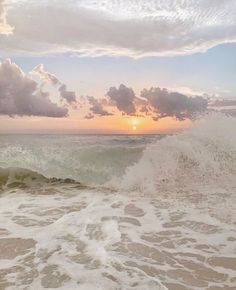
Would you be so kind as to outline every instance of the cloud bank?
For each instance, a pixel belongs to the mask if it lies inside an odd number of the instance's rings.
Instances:
[[[134,57],[192,54],[198,52],[204,52],[210,48],[223,43],[236,42],[236,0],[230,0],[121,0],[117,1],[105,0],[101,1],[87,0],[57,0],[43,1],[34,0],[28,1],[13,1],[8,13],[8,22],[15,27],[13,34],[8,37],[0,36],[0,47],[2,52],[21,53],[33,53],[38,54],[56,52],[75,52],[86,55],[100,55],[104,54],[119,55],[126,55]],[[5,14],[1,12],[2,22],[5,27]]]
[[[9,59],[0,63],[0,115],[19,116],[31,116],[62,117],[66,117],[68,114],[68,108],[61,107],[51,101],[49,97],[49,93],[42,91],[39,87],[38,83],[26,76],[19,66],[13,63]]]
[[[59,79],[54,75],[45,71],[42,63],[33,69],[33,73],[36,73],[44,82],[48,82],[57,87],[60,93],[60,100],[64,100],[69,104],[78,104],[82,107],[86,108],[86,102],[90,110],[85,117],[87,119],[92,119],[97,116],[102,117],[112,116],[120,113],[121,115],[132,116],[150,117],[156,121],[162,118],[170,117],[181,121],[187,119],[193,119],[199,114],[212,110],[220,111],[226,114],[235,116],[236,108],[236,103],[235,99],[222,100],[211,100],[206,96],[190,96],[176,92],[170,91],[165,88],[154,87],[149,89],[143,89],[139,95],[136,95],[133,89],[122,84],[118,87],[111,87],[102,99],[98,99],[92,96],[80,97],[80,103],[76,100],[75,93],[67,90],[66,85],[61,83]],[[43,91],[44,83],[39,83],[29,77],[14,63],[8,59],[0,63],[0,115],[17,116],[27,116],[68,117],[69,109],[52,102],[48,92]],[[72,106],[74,109],[78,107]]]
[[[132,88],[129,88],[122,84],[118,88],[114,87],[111,87],[106,95],[107,99],[99,101],[93,97],[86,97],[91,106],[89,115],[85,116],[89,119],[93,118],[95,115],[102,116],[106,116],[110,115],[109,110],[113,109],[119,112],[123,115],[132,116],[151,116],[156,121],[162,118],[169,117],[174,118],[181,121],[187,119],[193,119],[200,113],[206,112],[208,108],[208,100],[201,96],[189,96],[175,92],[171,92],[164,88],[162,89],[158,87],[157,88],[143,89],[139,97],[136,96]]]

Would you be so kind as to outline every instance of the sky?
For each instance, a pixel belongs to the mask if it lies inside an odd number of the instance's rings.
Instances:
[[[173,133],[181,131],[190,126],[197,116],[216,110],[236,117],[236,20],[235,16],[236,0],[67,0],[0,0],[0,133],[139,133]]]

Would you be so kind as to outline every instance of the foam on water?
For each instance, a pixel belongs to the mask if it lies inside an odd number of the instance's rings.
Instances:
[[[15,166],[0,170],[3,186],[0,197],[0,289],[13,290],[69,289],[88,290],[100,289],[118,290],[145,289],[196,290],[235,289],[236,281],[236,213],[235,209],[236,197],[235,171],[236,167],[236,119],[219,115],[213,115],[200,120],[189,130],[179,135],[162,138],[158,137],[144,137],[52,136],[1,136],[0,165],[4,167]],[[51,177],[73,178],[94,187],[83,187],[76,184],[71,180],[65,183]],[[9,185],[16,181],[28,185],[23,188],[15,183],[14,189]],[[24,167],[29,169],[18,169],[14,167]]]
[[[150,145],[146,148],[140,160],[134,165],[127,168],[126,172],[122,178],[115,178],[108,184],[127,191],[134,190],[138,190],[142,192],[156,193],[165,191],[170,192],[184,191],[215,190],[228,188],[231,190],[236,188],[236,119],[232,117],[228,117],[218,114],[214,114],[195,122],[193,128],[179,135],[169,136]]]
[[[216,195],[204,199],[200,196],[197,201],[192,201],[185,198],[161,198],[141,197],[135,192],[130,196],[124,193],[116,195],[92,191],[76,190],[68,186],[59,186],[52,195],[49,187],[47,195],[30,195],[31,191],[7,192],[1,196],[0,211],[0,289],[7,289],[92,289],[120,289],[124,290],[139,289],[233,289],[235,282],[236,267],[235,226],[235,196]]]
[[[144,137],[142,136],[114,136],[110,137],[106,136],[78,136],[74,135],[68,136],[41,135],[35,136],[26,135],[20,136],[2,136],[0,138],[0,167],[17,167],[30,169],[44,175],[49,178],[53,177],[64,178],[71,178],[88,185],[95,185],[102,184],[110,179],[114,176],[121,176],[124,172],[126,167],[136,162],[141,156],[146,145],[161,137],[155,136]]]

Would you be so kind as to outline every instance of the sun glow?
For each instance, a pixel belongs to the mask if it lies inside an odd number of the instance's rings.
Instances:
[[[140,125],[140,120],[137,118],[132,118],[131,121],[132,130],[135,131],[137,130],[139,123]]]

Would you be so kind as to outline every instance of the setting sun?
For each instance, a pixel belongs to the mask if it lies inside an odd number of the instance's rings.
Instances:
[[[140,120],[137,118],[132,118],[131,120],[132,130],[135,131],[137,130],[137,126],[140,124]]]

